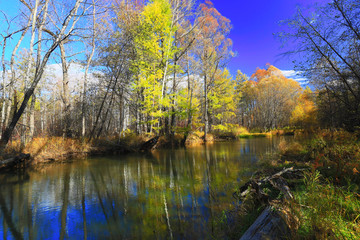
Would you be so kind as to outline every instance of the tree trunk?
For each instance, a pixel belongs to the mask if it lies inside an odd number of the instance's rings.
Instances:
[[[95,42],[95,38],[96,32],[95,27],[96,17],[96,11],[95,2],[94,0],[92,1],[93,7],[93,20],[92,44],[91,42],[92,50],[90,56],[89,56],[85,70],[84,81],[83,85],[82,102],[82,136],[85,137],[86,131],[86,120],[85,116],[86,108],[86,93],[87,89],[88,73],[89,67],[93,57],[95,50],[96,47]]]
[[[6,105],[6,71],[5,60],[5,56],[6,44],[7,40],[4,36],[4,39],[2,53],[1,62],[3,70],[2,73],[2,94],[2,109],[0,122],[1,126],[1,130],[2,129],[6,126],[4,125],[6,116],[5,117]]]
[[[291,239],[291,232],[289,227],[276,210],[274,210],[270,207],[267,207],[251,226],[243,235],[240,240],[248,240],[271,239]]]
[[[62,71],[63,75],[62,82],[62,94],[61,96],[64,108],[64,129],[63,136],[66,137],[71,137],[72,133],[70,128],[71,123],[70,102],[70,97],[69,84],[68,69],[70,64],[67,63],[65,49],[64,44],[62,41],[59,45],[60,49],[62,66]]]
[[[207,77],[205,73],[204,78],[204,120],[205,124],[204,129],[204,140],[206,143],[207,138],[209,122],[208,113],[208,101],[207,84]]]
[[[36,96],[37,95],[33,94],[30,107],[30,125],[29,136],[28,141],[31,141],[33,138],[35,130],[35,110]]]
[[[177,60],[176,62],[177,57],[175,53],[174,61],[174,65],[173,82],[173,90],[172,88],[173,94],[171,115],[170,130],[170,135],[172,140],[173,140],[175,135],[176,121],[175,107],[176,97],[176,72]],[[175,39],[176,37],[176,32],[175,34]]]

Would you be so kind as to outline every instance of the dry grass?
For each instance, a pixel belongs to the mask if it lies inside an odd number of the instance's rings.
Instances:
[[[283,140],[281,140],[278,147],[279,153],[282,155],[294,155],[303,153],[305,151],[305,147],[298,142],[294,141],[290,142]]]
[[[233,130],[234,135],[237,136],[244,134],[249,134],[249,131],[244,127],[239,126],[237,127]]]
[[[8,154],[22,152],[30,154],[34,159],[34,163],[44,162],[50,160],[62,160],[67,159],[73,156],[87,154],[91,149],[91,145],[87,142],[76,139],[72,139],[60,137],[39,137],[34,139],[26,145],[24,149],[21,149],[20,140],[10,142],[7,147],[6,150]]]
[[[290,135],[294,135],[300,130],[284,129],[277,129],[275,130],[271,130],[269,133],[274,136],[281,136]]]
[[[186,139],[185,144],[187,146],[193,146],[200,145],[204,143],[203,138],[203,133],[201,132],[193,132],[189,134]]]

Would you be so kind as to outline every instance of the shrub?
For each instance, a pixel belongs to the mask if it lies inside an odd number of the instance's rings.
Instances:
[[[278,151],[279,149],[280,154],[287,156],[292,156],[302,154],[305,152],[305,149],[303,145],[298,142],[294,141],[289,142],[284,140],[281,140],[278,146]]]

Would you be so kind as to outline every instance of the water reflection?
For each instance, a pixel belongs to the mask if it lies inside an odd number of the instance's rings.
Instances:
[[[260,155],[274,151],[279,142],[279,138],[265,139],[244,140],[234,143],[221,143],[184,149],[157,151],[149,155],[130,155],[118,157],[107,157],[76,161],[70,164],[47,165],[42,170],[11,174],[0,174],[0,238],[7,239],[208,239],[214,237],[223,237],[216,223],[217,216],[233,202],[232,193],[241,182],[246,180],[250,173],[249,169],[257,160]]]

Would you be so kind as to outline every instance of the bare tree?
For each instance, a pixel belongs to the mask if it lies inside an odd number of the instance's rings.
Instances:
[[[85,67],[85,71],[83,84],[82,101],[82,114],[81,112],[82,118],[82,136],[85,137],[86,131],[86,118],[85,114],[86,108],[86,95],[88,78],[88,74],[90,65],[95,52],[96,46],[95,39],[96,41],[96,1],[92,0],[93,9],[92,14],[92,25],[91,44],[91,52],[87,60],[87,62]]]
[[[300,9],[295,17],[286,21],[291,29],[281,36],[289,37],[297,43],[297,49],[289,53],[300,55],[297,66],[299,71],[303,71],[317,88],[321,91],[327,92],[318,96],[324,96],[321,100],[324,104],[327,100],[329,105],[337,102],[339,108],[343,109],[338,117],[339,121],[331,121],[338,127],[344,127],[352,131],[356,126],[360,126],[360,65],[359,61],[360,57],[360,23],[359,19],[360,7],[359,1],[353,0],[335,0],[318,8],[314,14],[308,15]],[[332,101],[333,97],[337,101]]]
[[[68,14],[65,17],[63,22],[60,27],[55,39],[54,39],[45,53],[41,58],[36,60],[35,74],[24,94],[24,97],[22,101],[18,110],[14,114],[10,122],[3,133],[0,143],[0,150],[3,151],[11,136],[16,125],[23,114],[27,105],[29,100],[33,94],[44,72],[45,67],[51,55],[56,48],[64,41],[74,34],[75,25],[79,17],[78,12],[79,6],[84,1],[80,0],[76,0]],[[37,19],[36,18],[36,14],[32,15]]]

